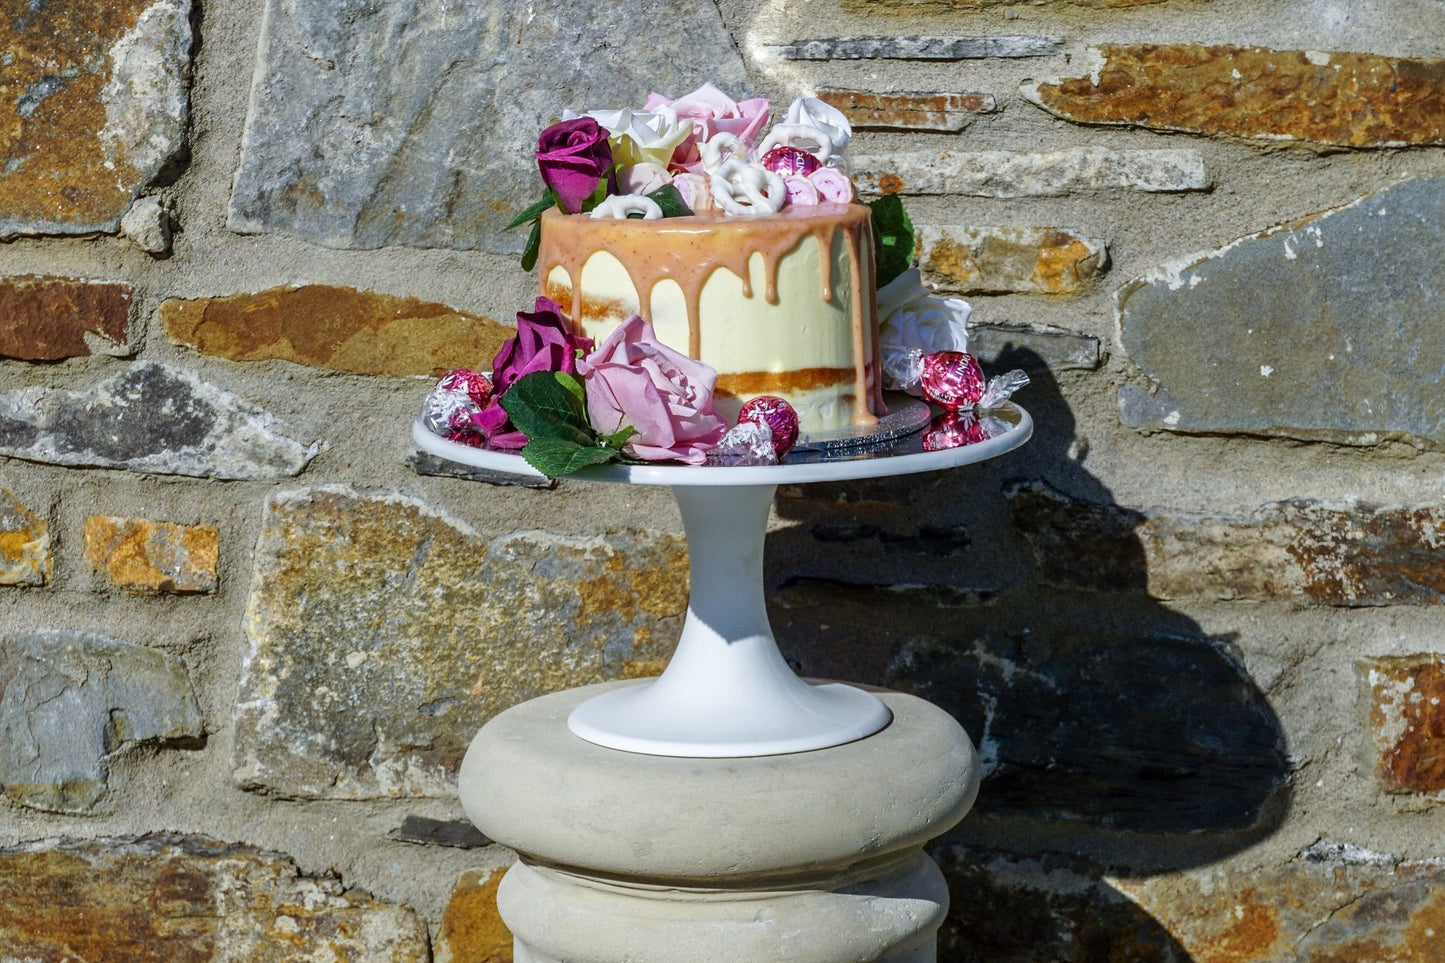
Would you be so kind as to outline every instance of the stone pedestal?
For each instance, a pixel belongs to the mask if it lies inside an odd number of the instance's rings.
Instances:
[[[607,683],[550,695],[512,708],[490,721],[475,738],[460,770],[461,797],[468,814],[484,833],[520,853],[498,890],[499,910],[514,936],[517,963],[765,963],[922,963],[935,960],[935,941],[949,901],[942,875],[920,847],[962,819],[977,795],[978,767],[971,741],[951,717],[925,701],[897,693],[877,692],[894,716],[883,731],[852,743],[815,751],[762,757],[707,759],[644,755],[594,746],[567,731],[566,717],[582,701],[618,685],[645,683]]]

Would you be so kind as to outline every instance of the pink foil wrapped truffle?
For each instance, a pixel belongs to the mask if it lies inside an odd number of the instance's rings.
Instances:
[[[443,376],[428,394],[423,404],[421,414],[423,422],[428,430],[449,440],[472,445],[471,435],[477,434],[470,417],[485,407],[492,395],[492,384],[486,376],[469,369],[454,369]]]
[[[771,465],[778,464],[779,456],[774,447],[773,435],[766,422],[741,421],[724,435],[722,439],[707,453],[706,462],[710,466],[733,467]]]
[[[821,162],[814,156],[802,150],[793,147],[781,146],[769,150],[761,159],[761,163],[764,168],[785,177],[792,175],[808,175],[821,168]]]
[[[964,408],[972,408],[983,395],[986,380],[981,367],[975,357],[964,352],[952,351],[938,351],[924,357],[921,384],[924,396],[928,400],[952,411]]]
[[[765,423],[772,432],[773,446],[779,459],[785,456],[794,446],[799,434],[799,420],[796,412],[790,404],[783,399],[775,396],[758,396],[745,403],[739,413],[738,423],[748,422]]]

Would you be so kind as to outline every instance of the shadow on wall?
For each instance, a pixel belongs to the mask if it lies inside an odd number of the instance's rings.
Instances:
[[[1100,585],[1100,591],[1058,587],[1069,559],[1037,560],[1020,533],[1038,525],[1064,524],[1053,500],[1040,509],[1039,493],[1055,489],[1133,517],[1083,465],[1074,417],[1041,357],[1013,349],[1002,365],[1027,369],[1034,380],[1017,398],[1035,418],[1035,436],[1024,448],[997,461],[930,475],[780,490],[776,510],[794,525],[768,536],[769,609],[783,652],[802,674],[855,680],[915,693],[952,713],[974,739],[986,770],[975,809],[957,830],[932,848],[953,890],[953,906],[941,936],[940,959],[952,963],[1180,961],[1191,959],[1160,925],[1104,881],[1107,875],[1138,876],[1204,865],[1271,834],[1288,806],[1290,766],[1282,726],[1228,638],[1208,637],[1195,621],[1145,596],[1144,550],[1127,526],[1101,535],[1115,546],[1106,572],[1086,572],[1069,584]]]

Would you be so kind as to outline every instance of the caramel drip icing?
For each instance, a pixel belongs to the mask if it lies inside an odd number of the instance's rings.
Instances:
[[[871,387],[872,413],[877,416],[887,415],[887,408],[883,399],[883,383],[881,363],[880,322],[868,326],[871,333],[870,353],[866,363],[868,381]],[[868,317],[878,318],[877,299],[877,285],[876,250],[869,220],[867,233],[868,239],[863,248],[867,259],[869,284]]]
[[[742,280],[744,297],[753,297],[749,262],[754,252],[763,255],[766,300],[778,303],[777,281],[779,261],[809,235],[818,240],[823,266],[823,300],[833,300],[833,241],[837,231],[843,230],[849,267],[854,357],[854,423],[867,425],[877,422],[870,412],[870,367],[877,336],[872,285],[872,248],[870,210],[860,204],[823,204],[812,207],[792,207],[773,215],[753,217],[692,216],[650,221],[583,217],[550,210],[543,215],[538,266],[543,294],[549,290],[546,278],[559,266],[571,281],[570,318],[580,334],[582,318],[604,306],[585,304],[580,283],[582,269],[589,257],[600,250],[610,252],[624,267],[639,298],[638,313],[651,322],[651,294],[658,283],[667,279],[679,284],[686,306],[689,336],[688,355],[701,358],[700,304],[703,285],[717,269],[726,269]]]
[[[878,419],[870,412],[870,395],[868,383],[868,356],[867,351],[872,334],[866,330],[862,319],[866,306],[872,302],[874,294],[865,288],[862,267],[864,257],[871,257],[871,234],[866,223],[862,231],[848,231],[846,237],[851,270],[851,289],[854,318],[852,330],[855,365],[854,370],[853,421],[854,425],[875,425]],[[863,239],[869,241],[865,252],[862,243]]]

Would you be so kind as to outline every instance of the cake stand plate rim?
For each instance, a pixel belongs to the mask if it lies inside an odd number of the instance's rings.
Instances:
[[[946,469],[988,460],[1020,447],[1032,436],[1033,420],[1027,411],[1012,401],[989,413],[1012,423],[1006,432],[981,442],[937,451],[896,451],[889,448],[916,442],[918,432],[878,445],[856,445],[836,450],[799,452],[816,460],[757,466],[699,466],[672,464],[606,465],[584,469],[568,477],[579,480],[618,483],[679,486],[777,485],[851,480]],[[474,448],[433,435],[418,418],[412,423],[412,438],[420,450],[457,464],[537,480],[546,480],[546,476],[526,463],[519,454]]]

